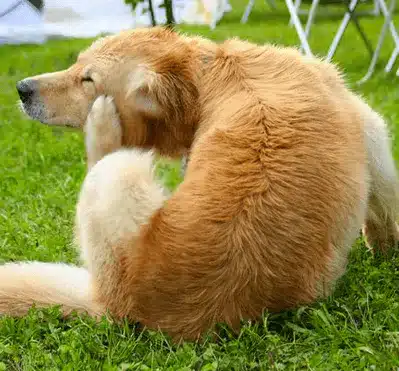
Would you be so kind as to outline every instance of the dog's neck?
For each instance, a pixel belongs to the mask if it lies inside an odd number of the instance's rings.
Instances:
[[[198,140],[203,134],[205,134],[216,121],[220,121],[221,117],[225,115],[226,111],[221,108],[231,97],[236,92],[237,82],[242,78],[241,73],[241,58],[236,54],[230,52],[228,43],[218,44],[212,43],[201,47],[198,57],[198,61],[200,77],[198,85],[199,95],[199,100],[198,104],[199,108],[198,121],[194,141]]]

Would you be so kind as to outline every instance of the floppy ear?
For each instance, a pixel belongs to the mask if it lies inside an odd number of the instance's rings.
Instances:
[[[144,114],[151,117],[159,117],[163,115],[165,107],[162,107],[162,102],[160,102],[158,97],[160,96],[162,88],[162,77],[145,65],[138,65],[135,69],[129,76],[127,86],[127,94],[126,96],[128,100],[133,100],[135,109]]]
[[[159,63],[154,67],[142,64],[138,65],[131,73],[128,79],[127,92],[127,100],[132,101],[136,110],[150,117],[169,120],[182,120],[187,123],[188,116],[194,113],[199,94],[192,75],[192,71],[183,63],[175,62],[174,60],[166,59],[165,63]]]
[[[125,121],[130,122],[134,116],[135,124],[130,126],[132,129],[125,131],[137,137],[140,127],[143,132],[140,137],[141,142],[148,146],[156,147],[160,153],[172,156],[178,155],[191,146],[198,121],[199,113],[198,97],[199,93],[196,85],[191,66],[171,58],[164,57],[161,61],[157,59],[152,65],[144,64],[137,65],[130,73],[125,90],[126,94],[124,105],[130,107],[124,113]],[[137,143],[139,139],[129,141]]]

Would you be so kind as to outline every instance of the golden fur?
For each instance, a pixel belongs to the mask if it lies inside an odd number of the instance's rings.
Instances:
[[[127,317],[151,328],[159,328],[176,338],[195,339],[221,321],[237,329],[242,319],[258,319],[265,309],[278,311],[311,302],[330,293],[337,279],[344,273],[349,250],[363,224],[367,239],[377,248],[384,249],[397,242],[398,181],[385,122],[364,101],[349,90],[334,66],[314,58],[306,58],[294,49],[256,45],[235,39],[226,41],[219,45],[204,39],[187,37],[161,27],[126,32],[97,41],[66,71],[34,77],[39,89],[24,109],[31,116],[49,124],[66,124],[85,128],[89,171],[82,187],[76,213],[76,235],[89,275],[78,279],[59,268],[60,279],[86,288],[87,296],[78,300],[72,293],[50,284],[39,268],[35,269],[35,284],[24,289],[18,282],[19,273],[30,269],[29,264],[10,264],[0,268],[0,313],[22,315],[34,301],[42,306],[57,302],[65,305],[65,314],[73,307],[96,315],[109,311],[116,318]],[[164,155],[177,156],[191,150],[185,180],[168,200],[152,174],[152,153],[145,150],[153,147]]]

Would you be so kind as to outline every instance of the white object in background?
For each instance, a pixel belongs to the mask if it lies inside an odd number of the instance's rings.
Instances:
[[[149,5],[148,1],[144,1],[137,4],[134,13],[135,22],[136,26],[152,26],[151,16],[149,10]],[[166,23],[166,13],[165,9],[160,6],[164,4],[164,0],[152,0],[152,2],[156,24],[158,25],[162,25]],[[182,14],[184,13],[184,10],[187,6],[187,0],[173,0],[173,13],[175,21],[177,24],[181,23]]]
[[[364,12],[363,14],[376,16],[380,15],[380,11],[379,7],[378,0],[373,0],[374,6],[373,10]],[[310,9],[309,11],[301,9],[301,5],[302,1],[300,0],[295,0],[295,5],[297,12],[297,14],[310,16]],[[291,26],[293,25],[292,20],[290,17],[289,25]],[[312,6],[317,7],[317,4],[315,5],[312,4]],[[312,23],[312,21],[310,21],[310,27]],[[315,8],[314,11],[316,10]],[[359,15],[361,14],[360,12]],[[313,14],[312,17],[313,19]]]
[[[45,30],[46,34],[51,36],[74,37],[94,37],[102,33],[114,33],[134,27],[134,19],[131,7],[123,2],[125,0],[97,0],[93,1],[73,0],[45,0],[44,12]]]
[[[43,15],[40,11],[29,2],[24,0],[0,0],[0,44],[42,43],[46,41],[46,38],[44,30]]]
[[[139,26],[151,26],[151,19],[148,10],[148,0],[138,4],[134,12],[130,5],[125,4],[124,0],[97,0],[93,1],[81,0],[44,0],[44,6],[42,14],[26,0],[0,0],[0,43],[43,43],[47,37],[75,37],[80,38],[95,37],[102,33],[106,34],[113,33]],[[173,0],[175,23],[206,24],[214,28],[225,12],[231,11],[231,7],[228,0]],[[166,12],[162,5],[164,0],[153,0],[155,17],[158,25],[166,23]]]
[[[394,49],[388,62],[385,68],[385,72],[388,73],[392,70],[394,64],[399,54],[399,36],[395,26],[392,20],[392,16],[394,13],[396,5],[396,0],[391,0],[389,7],[387,5],[384,0],[377,0],[379,9],[380,9],[385,19],[383,26],[382,26],[377,45],[375,50],[367,72],[365,76],[360,80],[359,79],[358,84],[362,84],[370,78],[374,72],[380,53],[382,45],[385,39],[388,29],[389,27],[394,43]],[[399,68],[395,74],[399,77]]]
[[[306,56],[312,56],[312,54],[308,41],[307,36],[304,30],[298,15],[297,10],[292,0],[285,0],[286,4],[287,7],[291,17],[291,19],[295,28],[301,44],[301,49]]]
[[[222,18],[225,13],[231,11],[232,8],[228,0],[193,0],[189,1],[185,1],[186,5],[183,11],[181,21],[182,23],[193,24],[209,25],[211,29],[215,29],[216,25]]]
[[[303,51],[305,55],[311,56],[312,54],[307,38],[307,34],[304,30],[298,15],[298,11],[297,7],[299,7],[301,0],[295,0],[295,5],[293,0],[285,0],[286,5],[289,12],[291,21],[295,28],[300,41],[301,46],[301,50]],[[246,23],[254,5],[255,0],[249,0],[241,20],[242,23]],[[276,4],[271,0],[267,0],[270,6],[274,8]],[[310,30],[310,25],[306,28],[309,29],[308,34]]]
[[[223,17],[224,13],[231,10],[231,6],[228,0],[173,0],[173,11],[175,22],[178,24],[182,23],[191,24],[209,25],[212,29],[216,27],[217,22]],[[148,1],[145,1],[138,4],[135,9],[135,22],[137,26],[151,26],[151,20],[149,10]],[[166,24],[166,14],[165,9],[161,6],[164,2],[164,0],[154,0],[152,1],[155,19],[157,24]]]
[[[250,14],[255,3],[255,0],[249,0],[244,11],[243,15],[240,22],[245,24],[248,20],[248,18]],[[275,8],[276,10],[276,5],[274,0],[266,0],[266,1],[269,5],[270,8],[274,10]]]

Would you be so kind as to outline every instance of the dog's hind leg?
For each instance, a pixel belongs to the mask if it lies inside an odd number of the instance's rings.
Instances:
[[[116,112],[116,108],[111,97],[100,96],[95,101],[90,111],[84,128],[85,134],[85,140],[88,168],[89,170],[93,166],[106,155],[115,151],[121,147],[122,143],[122,131],[118,116]]]
[[[368,202],[368,209],[366,221],[363,227],[363,233],[366,244],[370,249],[375,248],[384,251],[388,248],[397,244],[399,237],[398,226],[396,220],[399,208],[399,185],[396,167],[391,151],[391,145],[387,127],[384,121],[378,114],[367,107],[365,126],[366,142],[368,154],[369,168],[369,172],[371,179],[371,190]]]
[[[121,149],[121,139],[119,121],[113,101],[107,98],[98,98],[93,107],[87,123],[86,134],[86,147],[90,169],[84,181],[77,206],[76,219],[76,238],[82,252],[82,256],[90,275],[95,301],[109,309],[108,302],[117,300],[122,308],[129,300],[129,295],[124,290],[121,260],[125,252],[121,250],[125,240],[131,241],[126,246],[129,254],[134,254],[134,243],[131,242],[139,232],[141,225],[146,224],[154,211],[161,207],[165,199],[162,187],[154,180],[152,153],[139,150]],[[110,312],[115,312],[113,305]]]
[[[101,97],[94,104],[86,126],[86,145],[89,165],[90,169],[82,187],[76,213],[76,237],[86,264],[86,268],[57,263],[27,262],[0,264],[0,315],[24,316],[32,305],[43,308],[55,305],[61,305],[63,315],[68,316],[72,311],[86,312],[94,316],[102,315],[108,307],[109,300],[113,299],[129,308],[130,303],[120,284],[123,279],[118,258],[121,253],[116,248],[121,240],[131,237],[138,233],[140,225],[146,222],[153,212],[162,205],[164,198],[162,189],[153,179],[151,154],[138,151],[121,150],[121,130],[118,117],[112,99]],[[134,253],[134,245],[130,244],[129,251]]]

